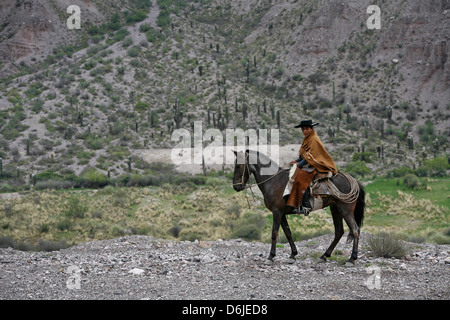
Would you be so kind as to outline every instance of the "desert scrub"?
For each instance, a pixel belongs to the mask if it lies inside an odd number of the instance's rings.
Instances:
[[[399,258],[404,257],[407,252],[406,246],[391,233],[381,233],[369,236],[367,242],[371,252],[375,256],[388,258],[392,257]]]
[[[437,205],[428,199],[417,199],[411,194],[397,190],[398,196],[394,197],[383,195],[378,192],[378,198],[381,204],[377,207],[368,208],[367,212],[370,214],[379,213],[387,213],[391,215],[398,215],[405,216],[416,219],[428,221],[433,220],[439,220],[443,222],[447,221],[448,226],[448,209],[442,206]]]

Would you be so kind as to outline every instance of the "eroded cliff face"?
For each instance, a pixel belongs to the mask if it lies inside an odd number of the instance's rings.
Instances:
[[[39,1],[19,1],[12,10],[12,20],[14,20],[13,27],[11,31],[15,32],[13,36],[5,41],[6,51],[4,55],[14,61],[29,55],[39,55],[44,52],[45,46],[41,45],[47,40],[49,34],[55,31],[54,23],[50,18],[50,13]]]
[[[276,53],[277,61],[284,69],[283,78],[269,80],[281,83],[290,77],[300,74],[307,76],[330,64],[327,71],[334,72],[336,79],[347,79],[357,85],[361,81],[358,72],[374,74],[371,78],[365,76],[364,81],[373,90],[385,95],[392,93],[402,100],[438,101],[444,106],[449,99],[450,73],[448,60],[449,50],[448,42],[450,26],[450,0],[400,0],[394,1],[376,0],[317,0],[279,1],[258,0],[238,1],[233,0],[225,3],[213,1],[207,10],[213,10],[216,5],[228,6],[233,13],[255,21],[254,27],[246,33],[244,44],[259,50],[263,47],[269,51]],[[56,47],[72,44],[78,36],[87,30],[68,30],[66,25],[68,5],[75,4],[82,8],[82,23],[99,24],[115,12],[127,9],[126,1],[113,0],[108,2],[84,0],[5,0],[0,3],[0,59],[2,63],[0,73],[2,77],[16,72],[21,61],[29,64],[42,60]],[[369,5],[378,5],[381,11],[381,30],[368,30],[366,23],[370,15],[366,12]],[[388,71],[394,59],[396,64],[394,72]],[[239,26],[228,25],[222,27],[237,30]],[[192,14],[203,14],[192,10]]]
[[[382,33],[382,39],[379,47],[381,52],[388,52],[399,60],[399,71],[403,76],[406,87],[418,92],[419,96],[427,96],[431,99],[444,101],[449,99],[450,73],[448,58],[450,50],[448,43],[450,35],[450,0],[434,0],[432,1],[405,1],[389,19],[386,26],[386,31]]]
[[[0,61],[2,62],[0,73],[2,77],[10,75],[18,71],[18,65],[22,62],[29,64],[41,61],[51,54],[53,49],[61,46],[74,44],[83,31],[81,30],[68,30],[66,22],[70,15],[67,10],[68,5],[78,5],[82,10],[82,14],[83,22],[88,21],[94,23],[99,23],[105,20],[110,13],[110,10],[101,10],[89,0],[10,0],[2,0],[0,4]],[[115,2],[112,2],[115,7]]]

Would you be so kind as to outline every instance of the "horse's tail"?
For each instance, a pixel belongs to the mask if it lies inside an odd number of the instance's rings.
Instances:
[[[365,206],[365,190],[362,184],[358,181],[359,191],[359,195],[357,199],[356,206],[354,212],[354,218],[359,228],[363,225]]]

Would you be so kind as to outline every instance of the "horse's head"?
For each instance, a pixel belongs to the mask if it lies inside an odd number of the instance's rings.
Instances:
[[[250,176],[250,172],[248,160],[248,153],[246,152],[239,152],[233,151],[236,157],[235,162],[234,174],[233,179],[233,187],[237,192],[244,190],[246,184]]]

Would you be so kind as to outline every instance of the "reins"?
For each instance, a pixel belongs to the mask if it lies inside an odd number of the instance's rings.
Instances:
[[[253,186],[258,186],[272,179],[279,174],[290,169],[286,168],[288,169],[283,168],[277,172],[277,173],[262,181],[254,183],[255,184],[246,184],[245,180],[244,182],[246,169],[249,173],[249,179],[251,174],[251,173],[247,159],[248,159],[248,155],[249,154],[245,153],[244,164],[244,170],[242,174],[241,181],[242,182],[237,183],[233,183],[233,187],[235,185],[242,185],[244,190],[245,189],[250,189],[251,192],[254,200],[256,199],[252,189]],[[250,204],[246,194],[245,195],[250,209]]]

